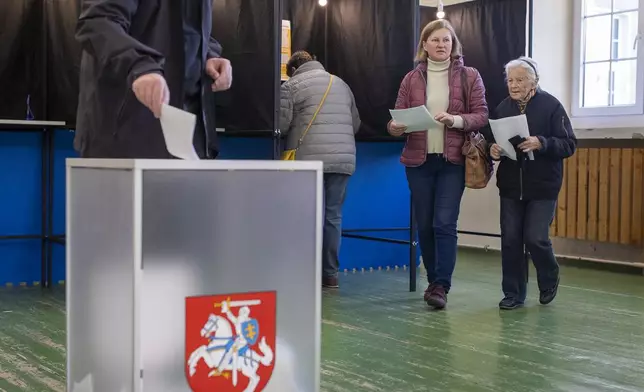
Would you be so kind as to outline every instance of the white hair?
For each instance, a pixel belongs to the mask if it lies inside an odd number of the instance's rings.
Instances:
[[[510,70],[516,68],[521,68],[525,69],[530,78],[537,84],[539,80],[539,74],[537,62],[530,57],[522,56],[518,58],[513,60],[512,60],[505,65],[505,71],[506,79]]]

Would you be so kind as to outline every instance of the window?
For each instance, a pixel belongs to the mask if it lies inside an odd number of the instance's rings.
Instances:
[[[641,42],[641,30],[644,23],[644,0],[575,0],[575,33],[573,60],[573,92],[572,113],[573,117],[644,115],[644,49]]]

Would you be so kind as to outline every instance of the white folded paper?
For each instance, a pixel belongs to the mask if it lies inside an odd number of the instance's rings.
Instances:
[[[513,145],[508,141],[516,135],[526,138],[530,136],[527,118],[524,113],[522,115],[503,118],[495,120],[491,119],[489,121],[496,142],[503,150],[503,154],[513,160],[517,161],[516,152]],[[529,160],[534,160],[534,155],[532,151],[528,153]]]
[[[194,148],[193,139],[196,121],[196,115],[171,106],[164,104],[162,108],[162,113],[160,119],[161,125],[167,148],[169,153],[178,158],[186,160],[200,160]]]
[[[428,130],[432,124],[437,123],[425,106],[412,107],[414,108],[404,109],[390,110],[390,113],[394,121],[399,124],[403,124],[407,126],[406,133],[422,131]]]

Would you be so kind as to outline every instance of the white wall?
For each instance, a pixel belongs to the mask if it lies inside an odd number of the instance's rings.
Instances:
[[[540,83],[542,88],[558,98],[569,113],[571,108],[572,70],[573,9],[573,0],[535,0],[533,12],[533,38],[532,57],[538,62],[540,73]]]
[[[573,49],[574,29],[573,12],[574,0],[534,0],[533,21],[533,58],[538,62],[541,73],[540,83],[543,88],[561,100],[569,113],[571,108],[572,96],[572,74]],[[613,118],[606,118],[601,126],[597,126],[593,128],[588,127],[587,122],[572,118],[572,122],[575,127],[576,136],[581,139],[603,139],[607,138],[620,139],[644,138],[644,124],[637,127],[624,127],[620,124],[621,120]]]

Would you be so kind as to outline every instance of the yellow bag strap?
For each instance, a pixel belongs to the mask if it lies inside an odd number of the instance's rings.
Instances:
[[[326,99],[330,90],[333,81],[334,75],[330,75],[329,83],[325,93],[322,99],[308,125],[299,140],[296,149],[301,145],[305,136],[308,132],[318,114]]]

